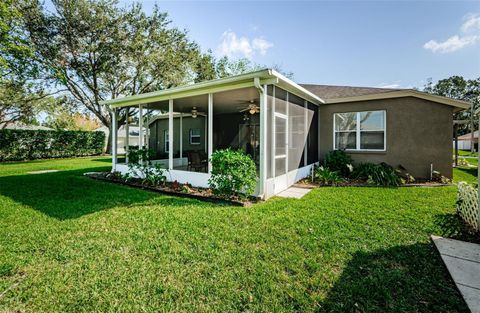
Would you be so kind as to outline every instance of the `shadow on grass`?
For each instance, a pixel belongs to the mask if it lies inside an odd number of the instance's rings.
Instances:
[[[469,168],[463,167],[457,167],[458,170],[470,175],[472,175],[476,177],[478,172],[477,167],[467,167]]]
[[[444,237],[471,242],[480,243],[480,234],[475,234],[457,214],[439,214],[434,217],[434,222],[442,229],[442,233],[438,234],[434,234]]]
[[[91,160],[94,162],[100,162],[107,163],[111,164],[112,162],[112,158],[110,157],[106,158],[98,158]],[[125,163],[125,157],[121,156],[120,155],[117,159],[117,163]]]
[[[99,168],[86,169],[40,174],[34,174],[0,177],[0,194],[9,198],[14,201],[30,207],[56,219],[63,220],[76,218],[99,211],[119,206],[137,205],[149,201],[156,205],[171,206],[183,206],[201,203],[195,200],[171,197],[108,183],[96,181],[82,175],[90,171],[98,171]]]
[[[464,302],[456,288],[433,245],[434,244],[416,244],[383,249],[372,252],[356,252],[347,264],[338,280],[330,290],[322,306],[325,312],[469,312]]]

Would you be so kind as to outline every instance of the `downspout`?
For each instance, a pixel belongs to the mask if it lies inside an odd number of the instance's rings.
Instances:
[[[259,77],[255,77],[254,79],[254,83],[255,89],[256,87],[259,92],[261,96],[264,92],[264,90],[262,86],[261,85]]]
[[[258,198],[265,199],[266,167],[266,145],[265,147],[266,142],[265,137],[266,139],[266,105],[264,95],[265,97],[265,90],[262,86],[260,82],[260,78],[255,76],[254,81],[254,87],[258,90],[260,98],[260,174],[259,181],[260,179],[259,189],[259,193]]]

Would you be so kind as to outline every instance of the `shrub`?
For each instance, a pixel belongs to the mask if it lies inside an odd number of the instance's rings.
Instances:
[[[127,153],[128,161],[129,173],[124,175],[124,179],[127,180],[131,179],[133,177],[131,175],[137,176],[141,179],[143,184],[152,185],[152,186],[164,184],[166,182],[167,178],[165,174],[167,170],[163,168],[158,164],[152,164],[151,159],[154,153],[151,149],[145,148],[134,148],[130,147]]]
[[[230,149],[224,149],[213,152],[211,160],[212,166],[211,176],[209,180],[209,184],[214,193],[223,197],[232,198],[236,197],[243,198],[250,195],[254,192],[257,180],[256,167],[254,161],[247,155],[241,151],[237,151]]]
[[[325,156],[325,166],[332,171],[335,171],[339,173],[344,177],[348,177],[350,175],[352,168],[352,164],[353,162],[351,156],[346,153],[345,151],[341,150],[335,150],[328,152]]]
[[[432,181],[441,183],[442,184],[447,184],[451,183],[451,180],[444,176],[438,171],[433,171],[432,174]]]
[[[102,154],[105,143],[105,136],[104,132],[80,131],[48,130],[22,130],[4,129],[0,131],[0,161],[15,161],[48,158],[56,158],[95,155]]]
[[[401,179],[393,167],[385,163],[376,164],[370,163],[362,163],[356,166],[352,174],[353,178],[364,180],[371,184],[381,186],[399,186],[401,183]]]
[[[333,171],[326,167],[320,166],[315,168],[314,173],[314,179],[323,185],[330,185],[335,186],[339,183],[343,182],[343,180],[338,173],[338,172]]]
[[[399,165],[397,169],[397,173],[400,178],[401,178],[402,182],[402,183],[406,183],[410,184],[415,182],[415,180],[414,176],[409,173],[406,168],[401,165]]]
[[[464,158],[458,158],[458,166],[469,166],[469,165],[468,161]]]

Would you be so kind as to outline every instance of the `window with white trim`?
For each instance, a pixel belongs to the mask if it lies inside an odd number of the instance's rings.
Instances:
[[[165,152],[169,152],[169,134],[168,130],[164,130],[164,150]]]
[[[201,142],[200,134],[200,129],[190,129],[189,132],[189,140],[190,144],[195,145],[199,145]]]
[[[340,149],[358,151],[386,151],[386,111],[382,110],[380,111],[370,111],[358,112],[336,113],[334,115],[334,149]]]

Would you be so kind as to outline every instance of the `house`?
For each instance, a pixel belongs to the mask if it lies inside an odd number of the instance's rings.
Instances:
[[[139,142],[138,135],[139,137],[139,129],[138,125],[128,125],[128,127],[125,125],[121,125],[117,132],[117,153],[123,154],[126,150],[127,141],[128,139],[128,145],[133,146],[138,146]],[[93,131],[100,131],[105,133],[105,148],[107,143],[109,132],[109,128],[105,126],[101,126]],[[144,129],[144,137],[146,136]],[[128,131],[128,136],[126,135]]]
[[[211,169],[210,163],[203,169],[185,167],[184,149],[191,141],[196,148],[185,148],[204,151],[207,161],[215,150],[230,147],[242,149],[255,160],[259,177],[255,194],[262,198],[268,198],[284,190],[297,181],[310,175],[314,165],[322,161],[326,153],[334,149],[345,149],[356,162],[385,162],[395,167],[402,164],[416,178],[429,178],[433,169],[450,178],[452,171],[451,147],[453,112],[469,108],[469,103],[410,90],[314,85],[299,85],[273,70],[266,69],[251,73],[112,100],[104,101],[114,112],[133,109],[138,111],[139,131],[139,144],[153,149],[159,159],[154,161],[165,165],[169,170],[168,179],[201,187],[207,187]],[[119,163],[114,152],[112,171],[127,172],[129,167],[124,163]],[[148,126],[147,137],[156,139],[145,139],[143,132],[145,122]],[[146,122],[145,117],[157,116],[156,122]],[[116,145],[116,133],[111,144]],[[112,123],[117,124],[116,113]]]
[[[45,126],[39,125],[26,124],[19,122],[14,122],[12,123],[0,123],[0,129],[4,129],[21,130],[55,130],[53,129]]]
[[[472,142],[471,133],[467,133],[458,137],[458,149],[461,150],[471,150],[471,144]],[[474,151],[478,151],[478,131],[474,131],[473,136]],[[453,141],[453,148],[455,148],[455,141]]]

